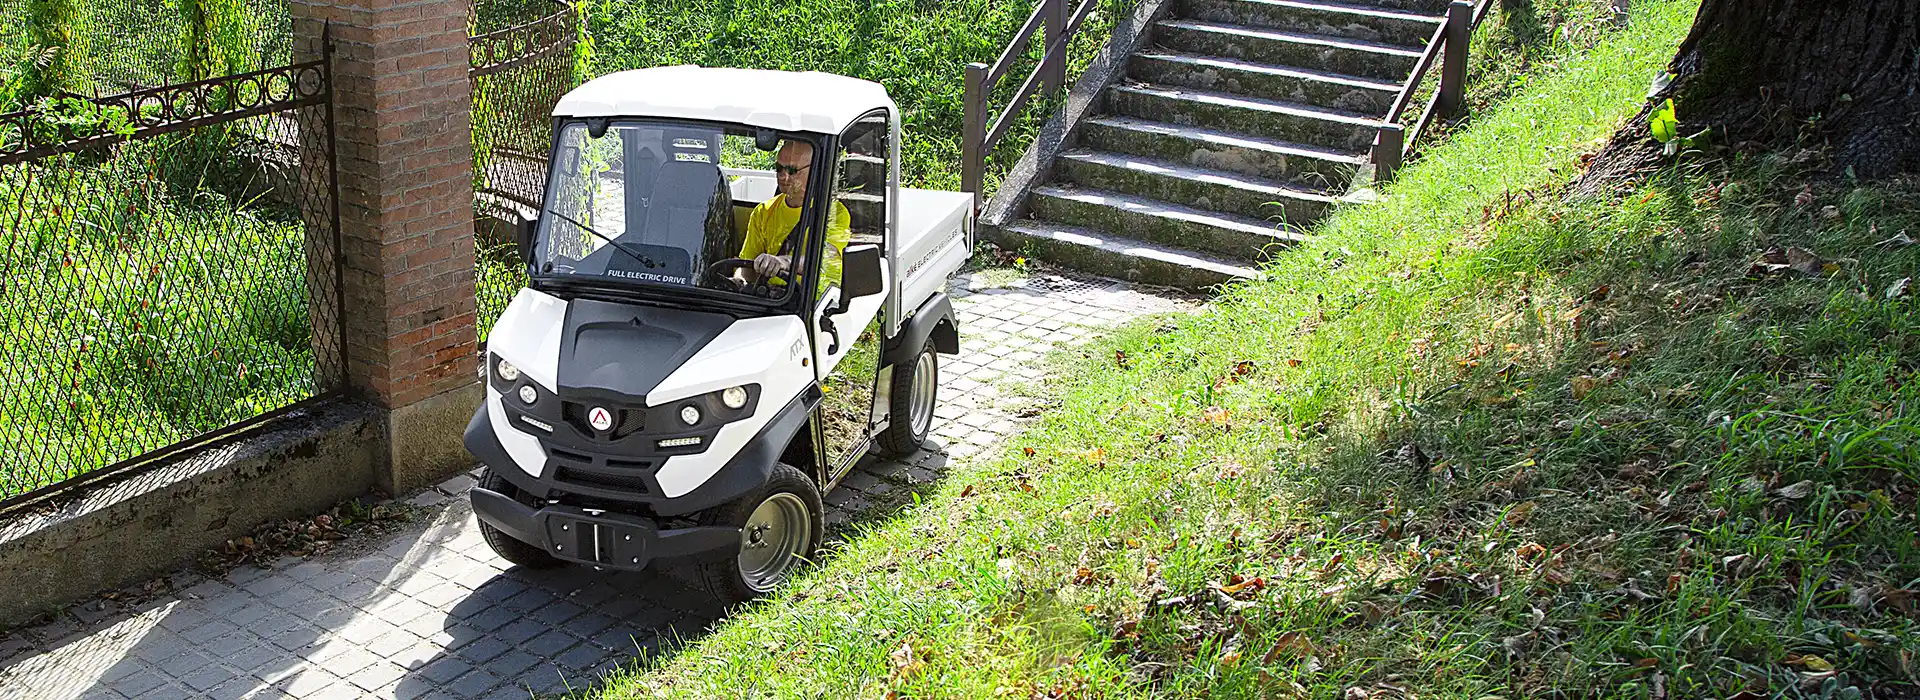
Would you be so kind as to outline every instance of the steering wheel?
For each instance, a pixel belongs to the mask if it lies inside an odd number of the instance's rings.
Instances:
[[[772,297],[772,287],[766,278],[752,283],[742,281],[734,277],[733,273],[742,269],[752,269],[753,261],[741,258],[730,258],[717,261],[705,270],[703,281],[707,286],[724,289],[738,293],[750,292],[758,296]]]

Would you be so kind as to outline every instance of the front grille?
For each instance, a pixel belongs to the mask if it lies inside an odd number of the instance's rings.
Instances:
[[[611,431],[612,438],[623,438],[638,432],[644,428],[645,409],[620,408],[612,409],[616,420]],[[588,419],[588,414],[591,409],[591,405],[575,402],[563,402],[562,409],[563,419],[584,435],[600,437],[600,432],[593,429]]]
[[[555,480],[562,483],[605,490],[628,492],[644,495],[649,493],[646,481],[640,474],[630,474],[614,475],[595,473],[560,466],[556,471]]]

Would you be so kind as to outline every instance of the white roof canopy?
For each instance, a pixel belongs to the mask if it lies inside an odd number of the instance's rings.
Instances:
[[[702,120],[741,124],[790,132],[841,133],[856,119],[883,106],[897,120],[897,109],[881,85],[870,81],[819,72],[796,72],[690,66],[685,65],[626,71],[599,77],[569,92],[558,103],[553,114],[558,117],[644,117]]]

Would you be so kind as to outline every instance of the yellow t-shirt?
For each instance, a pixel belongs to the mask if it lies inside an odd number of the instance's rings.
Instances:
[[[782,193],[778,195],[756,207],[751,213],[740,258],[751,260],[763,253],[778,255],[788,236],[793,232],[803,209],[788,206]],[[839,284],[842,278],[842,256],[850,240],[850,211],[837,200],[833,205],[826,241],[820,288],[823,292],[827,287]],[[783,280],[775,279],[773,284],[784,284]]]

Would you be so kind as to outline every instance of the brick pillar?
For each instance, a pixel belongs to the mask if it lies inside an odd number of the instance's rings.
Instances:
[[[485,395],[477,379],[472,174],[467,34],[468,0],[292,0],[296,49],[303,58],[320,56],[322,25],[330,22],[334,44],[334,101],[340,182],[347,384],[356,396],[387,410],[385,464],[375,465],[382,488],[401,495],[474,464],[460,443],[464,426]]]

